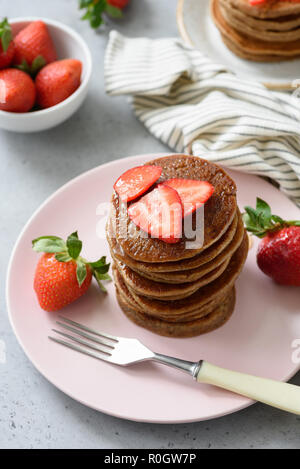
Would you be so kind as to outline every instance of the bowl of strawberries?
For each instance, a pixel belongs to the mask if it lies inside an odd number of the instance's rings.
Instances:
[[[92,69],[92,61],[90,51],[80,35],[67,26],[54,20],[35,18],[17,18],[9,20],[5,19],[0,20],[0,128],[18,132],[35,132],[45,130],[58,125],[63,122],[76,112],[86,97]]]

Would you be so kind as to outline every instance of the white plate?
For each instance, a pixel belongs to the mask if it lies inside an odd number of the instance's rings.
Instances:
[[[224,44],[219,33],[210,16],[209,0],[179,0],[177,10],[177,21],[180,34],[184,41],[200,50],[216,62],[223,64],[230,70],[242,77],[269,84],[270,85],[274,84],[274,88],[282,84],[284,88],[291,88],[293,81],[299,78],[300,63],[300,59],[297,59],[285,62],[271,63],[261,63],[244,60],[233,54]]]

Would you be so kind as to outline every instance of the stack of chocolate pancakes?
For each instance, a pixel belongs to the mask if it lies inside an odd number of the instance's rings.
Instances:
[[[112,197],[112,209],[107,225],[107,237],[114,262],[113,271],[118,302],[125,315],[137,324],[160,335],[175,337],[188,337],[208,332],[221,326],[228,320],[233,311],[235,303],[235,282],[245,262],[248,250],[248,238],[236,203],[236,187],[234,182],[222,168],[197,157],[182,155],[174,155],[150,161],[146,164],[161,166],[162,173],[158,183],[174,178],[201,180],[209,181],[214,187],[214,193],[204,205],[204,241],[202,246],[195,249],[189,249],[184,234],[179,242],[171,244],[155,238],[146,237],[144,232],[136,227],[122,208],[122,203],[116,191]],[[123,229],[126,224],[128,236],[124,236]]]
[[[211,0],[211,14],[214,21],[221,34],[223,41],[232,52],[241,57],[250,60],[268,62],[287,60],[295,57],[300,56],[300,2],[294,1],[265,0],[262,4],[251,5],[249,0]]]

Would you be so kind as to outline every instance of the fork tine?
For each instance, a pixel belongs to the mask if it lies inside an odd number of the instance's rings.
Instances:
[[[69,342],[62,340],[49,336],[47,337],[52,341],[71,349],[76,351],[93,358],[103,361],[108,361],[108,360],[105,356],[101,357],[93,353],[83,349],[81,347],[77,347],[77,346]]]
[[[116,342],[118,342],[118,337],[110,335],[109,334],[96,331],[84,325],[59,315],[58,317],[65,322],[82,330],[93,334],[97,336],[106,338]]]
[[[57,324],[62,327],[70,331],[75,333],[80,336],[88,339],[99,344],[114,350],[114,346],[109,344],[105,342],[105,339],[100,340],[95,337],[91,336],[91,335],[84,332],[73,327],[63,323],[59,321],[56,321]]]
[[[71,335],[55,329],[52,329],[52,331],[63,336],[76,342],[80,344],[88,347],[98,352],[100,352],[106,355],[111,356],[111,353],[110,353],[95,346],[79,338],[75,337]]]

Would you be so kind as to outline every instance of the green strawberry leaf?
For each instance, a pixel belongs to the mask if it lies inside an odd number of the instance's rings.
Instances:
[[[12,39],[12,35],[11,32],[6,30],[7,31],[4,31],[1,37],[1,42],[3,51],[6,52],[8,49],[10,43]]]
[[[266,229],[269,227],[271,220],[272,215],[271,213],[271,209],[270,207],[266,202],[259,198],[257,198],[256,201],[256,212],[258,215],[258,221],[261,227]]]
[[[110,263],[106,263],[106,256],[103,256],[102,258],[95,262],[93,262],[89,263],[93,271],[100,275],[108,274],[107,273],[110,267]]]
[[[98,274],[98,277],[102,280],[111,281],[111,279],[112,281],[111,276],[107,273],[103,274]]]
[[[293,221],[289,221],[287,222],[289,226],[300,226],[300,220],[291,220]]]
[[[16,68],[27,73],[32,77],[35,77],[36,75],[40,70],[42,68],[46,65],[46,61],[42,55],[38,55],[33,61],[30,67],[28,63],[24,58],[21,63],[22,64],[15,65],[15,69]]]
[[[22,64],[15,65],[15,69],[16,68],[26,73],[30,74],[30,68],[26,60],[27,59],[23,59],[21,63]]]
[[[107,293],[107,291],[105,287],[102,283],[102,280],[106,280],[111,281],[111,277],[107,274],[101,274],[96,271],[94,272],[94,276],[101,290],[105,293]]]
[[[107,14],[113,18],[122,18],[123,14],[121,9],[114,6],[108,3],[107,2],[106,9]]]
[[[257,226],[252,220],[248,213],[244,213],[242,216],[244,223],[249,231],[257,231]]]
[[[66,245],[64,241],[60,238],[55,236],[44,236],[37,238],[32,241],[32,247],[34,251],[39,252],[56,253],[66,251]]]
[[[266,219],[270,219],[271,217],[271,209],[269,205],[266,202],[259,198],[257,198],[256,201],[256,210],[258,213],[262,213]]]
[[[35,76],[40,70],[42,68],[46,65],[46,61],[42,55],[38,55],[33,61],[31,67],[31,75]]]
[[[105,274],[109,271],[110,265],[111,264],[107,264],[102,266],[95,268],[97,269],[93,269],[99,274]]]
[[[96,268],[101,267],[106,264],[106,256],[101,257],[98,261],[92,262],[89,263],[92,268]]]
[[[81,287],[87,275],[87,268],[85,263],[81,260],[77,260],[76,262],[77,266],[76,273],[78,283],[80,287]]]
[[[80,0],[79,5],[79,9],[83,9],[89,7],[87,6],[91,5],[92,1],[90,0]]]
[[[275,223],[284,224],[284,220],[280,217],[276,215],[272,215],[271,217],[271,221]]]
[[[82,241],[79,240],[77,231],[73,233],[67,238],[67,247],[69,255],[74,259],[77,259],[82,249]]]
[[[92,16],[92,13],[89,11],[87,11],[81,18],[81,20],[90,20]]]
[[[0,23],[0,35],[2,48],[4,52],[6,52],[12,39],[12,34],[11,27],[8,22],[7,18],[3,18],[5,19],[1,22]]]
[[[98,15],[92,15],[90,19],[90,24],[93,29],[98,29],[96,28],[100,27],[103,22],[103,19]]]
[[[72,260],[73,259],[69,256],[68,252],[58,252],[60,253],[56,253],[55,258],[57,261],[62,262],[68,262]]]
[[[253,208],[249,206],[246,206],[244,207],[249,218],[249,219],[253,225],[254,226],[256,226],[258,222],[258,216],[256,212]]]

